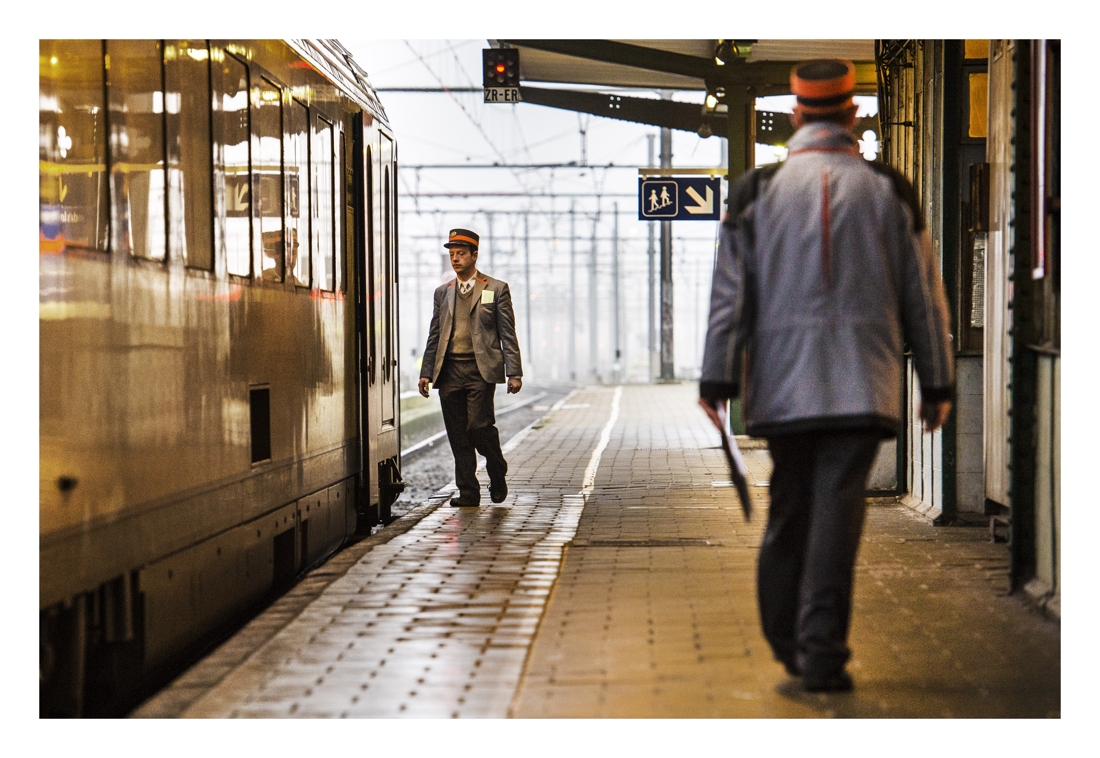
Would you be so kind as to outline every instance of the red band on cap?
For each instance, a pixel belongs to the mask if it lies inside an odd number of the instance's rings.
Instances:
[[[836,97],[853,92],[855,88],[855,67],[849,62],[843,62],[846,67],[846,71],[843,75],[826,79],[805,79],[798,76],[799,65],[793,68],[790,75],[790,84],[792,93],[799,97],[810,98],[821,98]]]
[[[475,248],[478,246],[477,242],[471,238],[461,235],[455,235],[451,237],[445,245],[446,246],[457,243],[467,244]]]

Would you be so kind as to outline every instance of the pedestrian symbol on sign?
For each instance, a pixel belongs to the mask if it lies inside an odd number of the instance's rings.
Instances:
[[[675,181],[643,181],[642,195],[646,200],[646,205],[641,212],[643,216],[649,218],[671,218],[677,216],[677,203],[678,194]]]

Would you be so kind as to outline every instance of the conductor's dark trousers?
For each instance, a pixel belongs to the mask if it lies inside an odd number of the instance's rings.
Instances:
[[[882,433],[876,428],[856,431],[807,433],[768,437],[768,447],[773,461],[768,522],[758,562],[758,598],[764,633],[777,659],[792,669],[813,676],[830,676],[842,670],[851,653],[847,644],[855,561],[864,521],[866,484]]]
[[[472,504],[480,502],[480,485],[476,475],[477,460],[476,452],[486,457],[486,469],[491,481],[503,481],[507,470],[507,465],[503,455],[495,422],[494,400],[496,385],[485,381],[480,374],[473,356],[457,358],[449,355],[444,361],[437,383],[445,426],[455,461],[455,479],[461,501]]]

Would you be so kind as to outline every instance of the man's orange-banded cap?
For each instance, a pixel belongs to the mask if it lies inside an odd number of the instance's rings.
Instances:
[[[477,250],[479,246],[479,235],[470,230],[461,228],[456,228],[449,231],[448,240],[444,245],[445,249],[458,244],[469,245],[473,250]]]
[[[855,86],[855,67],[851,61],[835,59],[820,59],[800,63],[792,68],[790,76],[791,92],[796,96],[798,104],[803,111],[810,113],[828,113],[842,110],[851,105]]]

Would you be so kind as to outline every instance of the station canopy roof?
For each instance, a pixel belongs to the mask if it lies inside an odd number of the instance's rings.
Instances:
[[[634,40],[489,40],[490,45],[520,48],[521,76],[523,81],[596,86],[607,88],[634,88],[656,90],[703,90],[708,88],[702,72],[720,56],[734,64],[770,63],[768,83],[760,85],[760,94],[780,93],[788,85],[780,73],[798,61],[825,57],[851,59],[857,66],[857,88],[866,93],[874,92],[874,40],[716,40]],[[636,65],[647,58],[652,68]],[[692,70],[692,58],[696,63],[698,74]],[[616,60],[629,60],[633,63],[612,62]],[[736,47],[730,57],[731,45]]]

